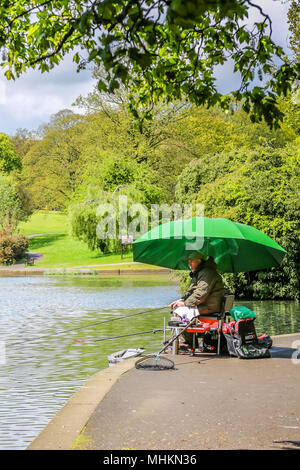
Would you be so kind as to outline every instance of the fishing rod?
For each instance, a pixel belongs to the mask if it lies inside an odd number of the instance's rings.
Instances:
[[[77,331],[86,328],[118,320],[124,319],[143,314],[168,308],[168,306],[165,306],[157,308],[148,310],[132,314],[104,320],[79,327],[75,327],[70,329],[63,330],[47,335],[43,335],[35,338],[27,339],[13,343],[10,345],[14,345],[22,343],[36,341],[40,339],[48,338],[54,336],[69,332]]]
[[[110,337],[101,338],[94,340],[90,341],[93,342],[99,342],[103,341],[116,339],[126,337],[138,335],[140,335],[152,333],[154,334],[161,331],[164,331],[164,329],[160,328],[156,329],[146,331],[127,334]],[[76,340],[77,341],[81,342],[85,342],[83,339],[82,341]]]

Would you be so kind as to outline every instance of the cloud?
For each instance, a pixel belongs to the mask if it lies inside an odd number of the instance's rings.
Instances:
[[[36,129],[43,123],[48,121],[51,115],[62,109],[68,108],[72,108],[72,104],[80,94],[85,95],[90,92],[94,84],[91,70],[87,70],[76,73],[76,66],[72,61],[72,56],[68,55],[65,59],[59,66],[47,73],[41,73],[36,70],[31,70],[24,74],[14,81],[8,81],[4,78],[0,78],[0,131],[12,135],[14,134],[17,128],[26,128],[30,130]]]
[[[5,104],[6,104],[6,93],[5,82],[1,80],[0,81],[0,105]]]

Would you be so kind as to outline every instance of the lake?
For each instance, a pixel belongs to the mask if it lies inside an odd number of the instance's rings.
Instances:
[[[166,275],[144,275],[135,275],[112,277],[90,276],[30,276],[0,277],[1,297],[0,326],[0,342],[6,346],[6,362],[0,366],[0,449],[25,449],[73,394],[84,384],[91,375],[108,366],[107,354],[129,347],[145,347],[147,352],[159,351],[163,340],[163,332],[151,333],[112,340],[97,342],[97,339],[163,328],[165,316],[167,323],[170,317],[169,310],[165,306],[179,297],[177,285]],[[258,334],[266,333],[271,335],[300,332],[300,308],[298,303],[290,301],[237,301],[234,305],[244,305],[254,310],[257,316],[255,325]],[[100,324],[103,321],[144,311],[148,313]]]

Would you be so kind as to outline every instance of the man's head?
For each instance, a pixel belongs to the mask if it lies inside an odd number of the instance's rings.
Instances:
[[[203,261],[204,256],[203,255],[202,253],[194,252],[189,255],[187,259],[189,267],[190,267],[191,271],[196,271],[197,269]]]

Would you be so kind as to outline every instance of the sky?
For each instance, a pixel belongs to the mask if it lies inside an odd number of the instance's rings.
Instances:
[[[7,81],[0,70],[0,132],[13,136],[18,128],[37,130],[39,126],[47,123],[52,115],[63,109],[71,109],[79,111],[71,105],[79,95],[85,96],[93,89],[95,82],[92,78],[92,70],[87,70],[76,73],[76,65],[72,61],[72,55],[68,55],[62,63],[54,69],[47,73],[43,73],[33,70],[27,72],[14,81]],[[288,1],[280,0],[262,0],[258,2],[270,16],[273,23],[273,40],[284,47],[287,52],[288,28],[287,21]],[[216,71],[218,85],[223,93],[231,90],[235,87],[239,87],[239,79],[237,75],[233,76],[232,71],[232,64],[228,63],[221,69]],[[257,10],[253,11],[250,20],[252,21],[259,18]]]

